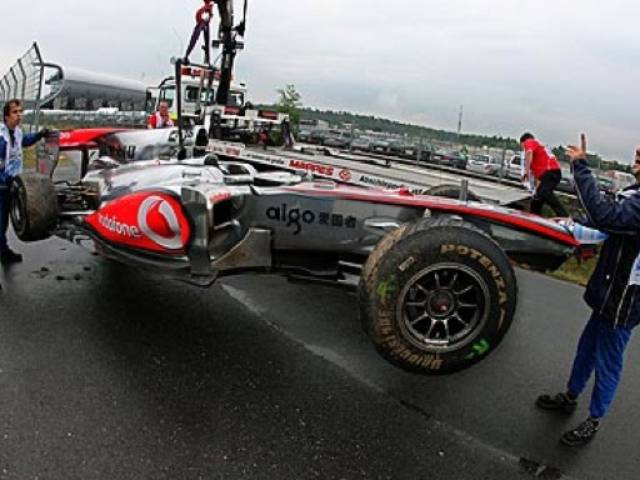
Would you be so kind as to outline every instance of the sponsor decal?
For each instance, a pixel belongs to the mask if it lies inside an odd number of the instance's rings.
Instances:
[[[368,185],[386,188],[390,189],[394,189],[402,187],[403,185],[379,178],[367,176],[368,175],[361,175],[359,181],[363,183]]]
[[[273,120],[277,120],[279,115],[279,113],[275,111],[259,110],[258,116],[262,118]]]
[[[124,223],[119,222],[116,217],[105,215],[98,213],[98,222],[107,230],[115,234],[125,237],[133,238],[137,238],[141,236],[139,228],[135,226]]]
[[[138,222],[142,231],[148,237],[157,244],[169,250],[177,250],[183,247],[179,222],[175,211],[171,205],[161,197],[157,196],[150,196],[143,201],[138,211]]]
[[[482,356],[488,353],[490,349],[490,343],[484,339],[479,342],[475,343],[472,347],[472,352],[465,357],[465,359],[470,360],[476,357]]]
[[[290,169],[291,168],[309,171],[309,172],[327,176],[333,176],[335,171],[334,167],[330,166],[313,163],[295,159],[291,159],[289,165]]]
[[[386,301],[391,295],[395,294],[396,290],[396,279],[395,275],[391,275],[388,279],[381,281],[378,285],[376,289],[376,294],[380,297],[381,301]]]
[[[379,320],[376,330],[376,334],[379,338],[380,342],[384,347],[393,357],[411,364],[418,368],[434,371],[440,371],[444,365],[444,360],[437,354],[418,353],[414,350],[407,347],[404,340],[400,334],[396,331],[396,327],[393,321],[393,307],[387,308],[382,306],[377,316]]]
[[[397,190],[395,189],[407,188],[410,193],[417,195],[421,195],[425,194],[428,189],[421,188],[417,187],[407,187],[407,185],[394,182],[384,178],[368,176],[363,174],[359,176],[358,181],[360,183],[368,186],[381,187],[386,189]]]
[[[285,166],[288,164],[282,159],[277,157],[262,155],[254,153],[248,152],[250,153],[245,153],[245,157],[259,162],[268,164],[272,165]]]
[[[447,254],[454,253],[461,256],[467,256],[478,262],[485,268],[492,278],[498,291],[498,302],[500,309],[500,317],[498,323],[498,329],[502,329],[506,315],[506,303],[508,302],[507,285],[499,269],[489,258],[478,251],[465,245],[449,244],[443,244],[441,247],[441,254]]]
[[[349,182],[352,178],[352,176],[351,172],[347,169],[344,169],[340,171],[339,176],[341,180],[345,182]]]
[[[226,147],[225,150],[225,154],[231,156],[237,157],[241,155],[241,150],[237,148],[231,147]]]
[[[228,200],[232,198],[232,196],[231,192],[227,191],[220,191],[222,192],[217,192],[209,197],[210,201],[214,204],[215,204]]]
[[[92,215],[86,217],[85,221],[100,237],[109,242],[158,253],[183,254],[191,233],[189,223],[182,210],[180,202],[171,196],[164,193],[153,193],[145,192],[127,195],[110,202]]]
[[[293,228],[295,236],[300,234],[304,225],[318,225],[333,228],[338,228],[355,229],[357,225],[357,219],[352,216],[346,216],[342,214],[330,212],[316,212],[309,210],[302,211],[298,208],[291,208],[286,203],[279,206],[273,206],[266,209],[266,217],[270,220],[284,223],[286,227]]]

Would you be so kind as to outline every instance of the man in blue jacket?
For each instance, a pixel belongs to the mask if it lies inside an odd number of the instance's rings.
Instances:
[[[597,266],[589,281],[584,298],[593,311],[580,339],[566,391],[555,395],[541,395],[535,404],[542,409],[571,413],[576,409],[578,396],[583,392],[590,377],[595,371],[595,382],[590,401],[590,416],[576,428],[565,433],[561,438],[561,442],[570,446],[582,446],[593,439],[614,398],[622,373],[624,352],[632,334],[632,330],[640,321],[640,220],[640,148],[636,151],[635,162],[632,170],[638,183],[624,191],[614,199],[608,199],[601,194],[596,180],[588,168],[586,160],[586,137],[582,135],[581,147],[572,146],[568,148],[567,153],[573,163],[575,183],[578,196],[587,214],[587,225],[609,235],[603,245]]]
[[[41,139],[47,134],[46,130],[33,134],[23,134],[20,128],[23,111],[21,101],[14,99],[6,102],[3,109],[4,124],[0,125],[0,263],[4,265],[22,261],[22,256],[9,248],[7,242],[7,232],[9,224],[9,186],[13,178],[22,172],[23,164],[23,147],[29,147]]]

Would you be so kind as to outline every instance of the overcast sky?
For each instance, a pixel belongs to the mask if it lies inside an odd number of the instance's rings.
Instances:
[[[236,77],[249,83],[250,99],[259,102],[275,101],[277,89],[288,83],[296,84],[305,106],[353,111],[455,131],[460,104],[465,110],[464,132],[517,137],[525,130],[531,130],[550,146],[575,142],[580,131],[588,132],[591,149],[611,159],[631,160],[633,149],[640,140],[640,2],[629,0],[257,0],[250,0],[246,49],[238,58]],[[181,55],[193,26],[193,12],[202,3],[196,0],[24,0],[3,13],[0,65],[3,72],[37,39],[46,61],[137,79],[152,84],[170,72],[169,57]],[[240,12],[242,0],[236,0],[236,9]]]

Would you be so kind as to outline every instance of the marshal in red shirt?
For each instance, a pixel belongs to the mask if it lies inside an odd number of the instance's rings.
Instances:
[[[197,10],[195,16],[197,24],[202,24],[209,23],[213,14],[213,8],[214,0],[205,0],[204,5]],[[205,14],[207,14],[207,18],[205,21]]]
[[[531,172],[536,179],[540,179],[546,172],[554,170],[560,170],[560,165],[554,155],[553,155],[547,150],[545,146],[535,139],[529,139],[524,142],[523,147],[525,152],[532,152],[533,155],[531,165]]]

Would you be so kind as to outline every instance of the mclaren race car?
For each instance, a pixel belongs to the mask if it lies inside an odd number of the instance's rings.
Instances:
[[[113,147],[119,131],[111,130],[63,132],[59,149],[79,152],[83,160],[80,180],[53,182],[50,175],[32,171],[17,177],[11,186],[11,219],[16,234],[22,241],[40,241],[54,235],[73,242],[92,245],[100,255],[140,268],[147,268],[199,286],[208,286],[219,277],[249,272],[273,272],[311,281],[329,282],[357,289],[361,323],[377,349],[388,361],[406,370],[427,374],[442,374],[456,371],[479,362],[498,346],[513,322],[519,292],[512,263],[536,270],[553,270],[583,247],[563,223],[488,204],[412,193],[407,189],[363,188],[284,171],[259,171],[251,164],[229,161],[211,154],[189,160],[92,157],[91,149]]]

